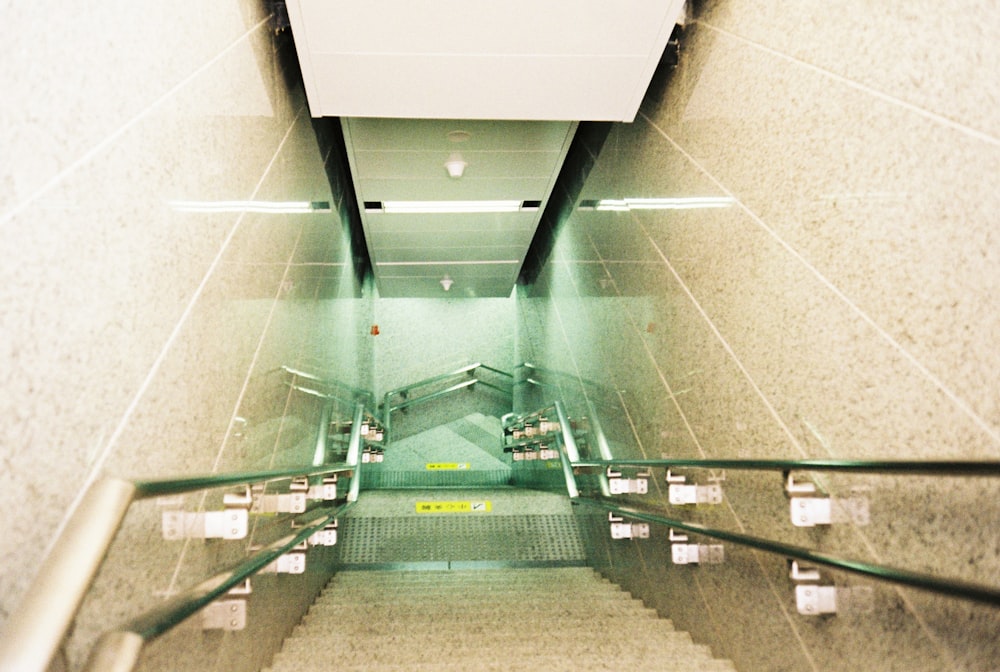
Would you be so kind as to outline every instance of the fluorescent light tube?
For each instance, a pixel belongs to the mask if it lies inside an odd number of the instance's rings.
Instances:
[[[180,212],[215,213],[236,212],[252,212],[282,214],[294,214],[324,212],[331,212],[330,203],[317,201],[312,202],[304,201],[247,201],[233,200],[231,201],[169,201],[168,204],[174,209]]]
[[[408,213],[413,214],[462,213],[489,213],[516,212],[521,209],[521,201],[484,201],[382,201],[382,211],[388,214]]]

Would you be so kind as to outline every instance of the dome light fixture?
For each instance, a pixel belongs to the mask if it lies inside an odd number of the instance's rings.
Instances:
[[[448,292],[454,283],[454,282],[447,273],[440,281],[444,291]]]
[[[454,179],[458,179],[462,177],[465,169],[468,165],[460,153],[455,152],[450,155],[444,165],[450,177]]]

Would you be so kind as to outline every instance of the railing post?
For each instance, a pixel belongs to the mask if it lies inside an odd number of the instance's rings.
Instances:
[[[120,479],[106,478],[92,483],[67,523],[64,531],[39,570],[37,579],[18,608],[12,613],[0,644],[0,669],[21,672],[45,672],[64,638],[80,606],[135,495],[136,489],[132,483]]]
[[[347,500],[349,502],[357,501],[360,488],[361,472],[361,452],[362,448],[361,427],[364,420],[365,408],[364,404],[359,402],[356,406],[352,424],[346,463],[354,468]],[[385,428],[386,433],[389,428]]]
[[[595,407],[588,397],[586,401],[588,408],[592,433],[595,437],[599,453],[604,460],[611,460],[612,456],[611,449],[599,420]],[[606,471],[599,476],[600,488],[603,496],[607,497],[611,496],[610,488]]]
[[[137,633],[124,631],[110,631],[101,636],[91,653],[84,668],[84,672],[132,672],[137,663],[145,642],[144,638]]]
[[[580,460],[579,453],[568,417],[560,401],[555,401],[554,406],[560,427],[560,432],[562,448],[559,452],[563,468],[569,498],[579,498],[579,491],[577,486],[572,464]]]
[[[326,462],[326,455],[329,432],[329,427],[332,415],[333,407],[333,401],[325,403],[322,410],[316,445],[312,462],[313,466],[320,466]]]
[[[388,446],[391,441],[391,416],[392,412],[391,403],[392,392],[387,392],[384,396],[382,413],[383,413],[384,445]]]

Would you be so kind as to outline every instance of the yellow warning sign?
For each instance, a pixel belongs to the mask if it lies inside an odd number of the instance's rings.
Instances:
[[[470,463],[426,463],[426,470],[470,470]]]
[[[491,502],[487,500],[483,501],[418,501],[414,504],[416,513],[430,513],[434,514],[445,513],[486,513],[492,510]]]

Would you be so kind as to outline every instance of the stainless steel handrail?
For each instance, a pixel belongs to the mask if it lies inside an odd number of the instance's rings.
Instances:
[[[562,401],[553,403],[560,425],[559,452],[568,493],[572,502],[600,508],[610,513],[734,543],[767,552],[893,583],[1000,607],[1000,587],[992,586],[846,558],[833,554],[750,535],[711,528],[701,524],[674,519],[653,511],[613,503],[605,497],[580,496],[575,472],[580,468],[641,467],[736,469],[761,470],[784,472],[797,471],[822,471],[900,474],[924,474],[954,476],[1000,476],[1000,461],[979,460],[961,461],[928,460],[922,461],[890,460],[844,460],[832,459],[796,460],[662,459],[658,460],[622,459],[581,460]]]
[[[325,511],[321,517],[295,533],[281,538],[234,567],[209,578],[117,628],[104,634],[92,650],[84,672],[106,672],[109,668],[119,672],[131,671],[138,660],[143,645],[163,634],[260,570],[323,528],[354,504],[349,502],[332,511]]]
[[[447,388],[416,397],[405,399],[401,402],[393,404],[393,398],[400,395],[405,395],[418,388],[439,383],[463,374],[471,373],[479,369],[486,370],[513,380],[512,374],[484,364],[476,362],[447,373],[437,375],[388,391],[383,395],[382,412],[382,422],[386,443],[390,442],[392,437],[392,424],[391,415],[395,411],[436,399],[477,384],[496,390],[510,397],[512,392],[490,382],[474,377],[451,386]]]
[[[684,531],[742,545],[789,558],[807,561],[811,563],[880,580],[983,603],[1000,607],[1000,588],[957,579],[943,578],[934,575],[850,559],[827,553],[745,534],[714,529],[697,523],[681,521],[633,507],[619,505],[597,499],[582,496],[573,498],[574,502],[599,508],[614,514],[636,520],[662,525]]]
[[[348,399],[335,395],[292,384],[291,387],[308,394],[349,404],[353,404],[359,401],[363,401],[373,406],[375,401],[373,392],[356,388],[336,380],[325,379],[311,373],[306,372],[283,365],[280,369],[295,377],[315,382],[327,387],[335,387],[349,394]]]
[[[561,460],[568,494],[571,499],[579,497],[579,493],[572,465],[572,461],[580,461],[579,452],[571,429],[569,420],[561,401],[556,401],[553,405],[560,427],[559,437],[560,447],[559,453]]]
[[[770,459],[610,459],[572,461],[573,468],[642,467],[691,468],[772,471],[784,472],[797,471],[810,471],[924,475],[947,476],[1000,476],[1000,461],[988,460],[881,460],[859,459],[810,459],[792,460]]]
[[[9,617],[7,626],[0,640],[0,670],[22,672],[45,672],[64,638],[132,502],[152,497],[297,477],[316,477],[360,469],[361,421],[364,415],[364,404],[359,401],[356,405],[347,462],[337,464],[228,474],[214,474],[159,480],[131,480],[109,477],[92,483],[71,515],[60,538],[42,564],[36,578],[20,604]],[[351,489],[355,501],[360,478],[352,478]]]

